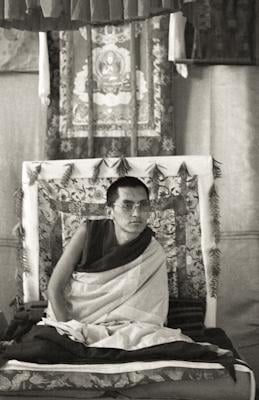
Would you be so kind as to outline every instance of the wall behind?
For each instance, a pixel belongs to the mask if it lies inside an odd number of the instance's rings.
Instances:
[[[17,265],[16,240],[12,234],[12,230],[17,221],[15,210],[15,202],[13,196],[14,191],[21,185],[21,173],[22,161],[27,160],[35,160],[44,158],[44,142],[46,126],[46,113],[40,104],[38,97],[38,73],[0,73],[0,80],[0,190],[0,207],[1,211],[0,222],[0,307],[9,321],[12,314],[9,304],[16,294],[15,285],[15,273]]]
[[[259,67],[216,66],[204,67],[195,66],[189,69],[190,75],[187,81],[179,77],[175,78],[175,119],[177,143],[177,154],[212,154],[214,158],[222,163],[222,178],[217,181],[220,197],[221,221],[222,238],[221,243],[222,259],[217,312],[217,324],[226,330],[241,353],[255,370],[259,382],[259,264],[259,182],[258,178],[259,162],[259,140],[258,136],[259,126]]]

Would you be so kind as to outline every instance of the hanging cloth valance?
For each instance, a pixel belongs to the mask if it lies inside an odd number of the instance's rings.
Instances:
[[[181,10],[185,4],[194,2],[197,0],[0,0],[0,26],[6,28],[14,28],[23,30],[36,31],[67,30],[77,29],[88,24],[96,25],[101,24],[113,24],[142,19],[165,13],[172,13]]]

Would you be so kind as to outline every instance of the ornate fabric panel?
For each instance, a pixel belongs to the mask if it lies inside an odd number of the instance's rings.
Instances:
[[[28,390],[41,390],[48,391],[65,389],[68,390],[85,389],[99,391],[99,396],[96,394],[94,397],[102,396],[103,392],[111,389],[114,391],[124,388],[134,387],[137,385],[147,385],[151,383],[175,381],[181,382],[200,380],[209,381],[228,377],[227,371],[221,368],[219,369],[209,368],[209,364],[206,368],[185,368],[182,366],[175,366],[145,370],[117,373],[92,373],[73,371],[73,367],[71,364],[71,371],[64,372],[55,371],[53,367],[46,371],[39,371],[31,369],[29,370],[12,370],[1,371],[0,381],[1,385],[1,391],[17,392],[21,393]]]
[[[172,65],[168,60],[168,16],[154,17],[147,21],[114,26],[114,25],[91,28],[85,27],[76,32],[62,32],[59,38],[49,36],[49,49],[50,53],[52,97],[48,122],[47,150],[49,158],[65,158],[106,157],[136,155],[171,155],[175,152],[173,122],[172,85]]]
[[[154,189],[152,178],[143,178],[144,183],[150,188],[153,210],[149,220],[149,225],[156,234],[156,237],[166,251],[170,292],[174,297],[206,298],[206,290],[204,266],[201,248],[199,202],[198,185],[197,176],[190,176],[184,184],[180,176],[164,178]],[[52,180],[47,182],[39,181],[38,201],[40,213],[39,218],[40,281],[40,292],[45,293],[49,276],[55,264],[63,249],[61,238],[66,242],[70,239],[84,217],[96,218],[105,217],[105,199],[106,190],[114,179],[108,178],[99,178],[93,183],[91,179],[74,179],[64,188],[59,180]],[[63,215],[60,221],[60,211]]]
[[[149,189],[152,206],[149,223],[166,253],[170,296],[176,298],[191,298],[206,301],[206,326],[215,326],[215,315],[218,277],[220,269],[220,262],[218,246],[219,230],[218,199],[213,179],[219,173],[210,156],[182,156],[170,157],[141,157],[93,159],[62,161],[25,162],[23,168],[23,190],[19,195],[18,210],[22,209],[22,238],[20,250],[21,269],[17,276],[21,279],[19,286],[23,301],[27,302],[39,300],[45,297],[45,293],[50,275],[66,244],[83,218],[106,218],[106,190],[112,181],[127,174],[137,177],[145,182]]]

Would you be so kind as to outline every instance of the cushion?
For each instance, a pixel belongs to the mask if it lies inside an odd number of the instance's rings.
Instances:
[[[171,328],[180,328],[184,334],[193,338],[194,339],[201,337],[204,331],[204,321],[206,308],[206,304],[204,300],[184,298],[177,298],[169,297],[169,308],[167,322],[167,326]]]

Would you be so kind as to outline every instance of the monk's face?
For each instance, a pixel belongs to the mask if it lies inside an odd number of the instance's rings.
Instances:
[[[145,229],[149,215],[150,208],[148,199],[146,191],[143,187],[139,186],[134,188],[128,187],[122,187],[118,188],[118,197],[115,202],[111,208],[110,214],[114,222],[115,228],[115,232],[119,243],[132,240],[136,237]]]

